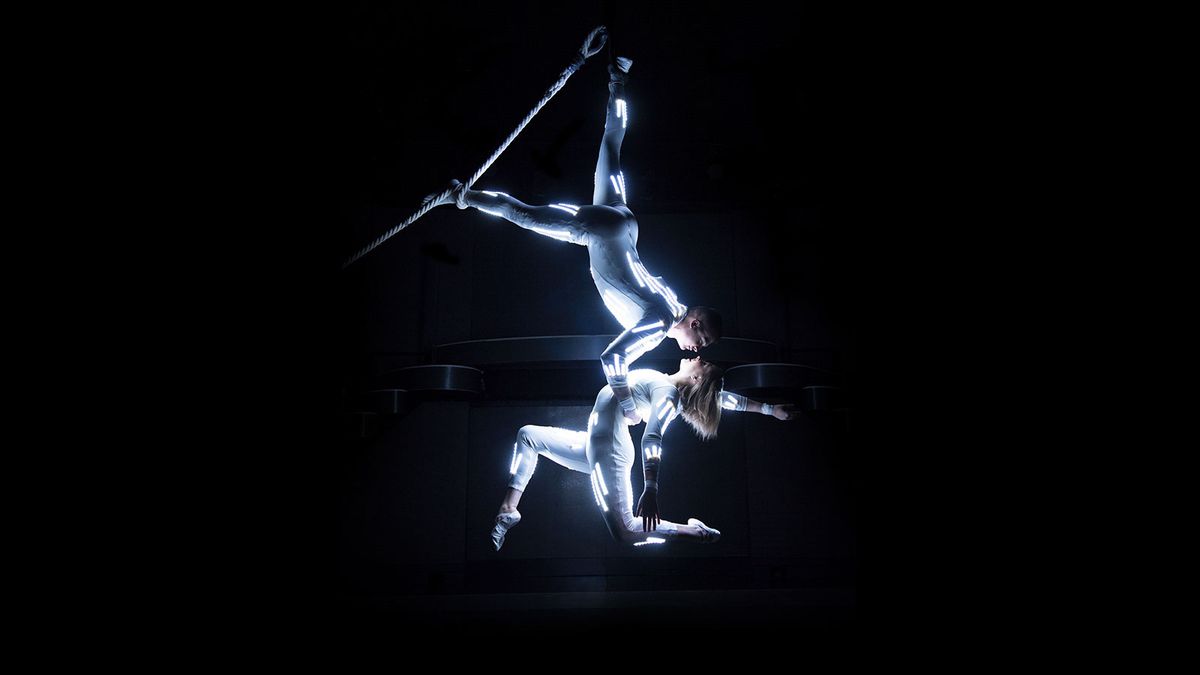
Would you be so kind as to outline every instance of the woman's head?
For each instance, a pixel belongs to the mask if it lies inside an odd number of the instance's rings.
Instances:
[[[707,440],[716,436],[721,414],[719,396],[723,386],[723,370],[697,357],[689,359],[681,359],[677,383],[680,394],[682,416],[702,439]]]

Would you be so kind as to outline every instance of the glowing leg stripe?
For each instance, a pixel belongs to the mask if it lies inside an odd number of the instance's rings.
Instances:
[[[531,229],[541,234],[563,241],[571,241],[571,235],[567,233],[563,232],[545,229],[544,228],[532,227]]]
[[[482,192],[487,195],[495,197],[501,195],[508,197],[511,196],[506,193],[493,191],[482,190]]]
[[[591,479],[594,496],[599,506],[606,512],[608,511],[607,505],[601,495],[599,484],[597,479],[599,475],[594,471],[591,477]],[[597,472],[599,467],[597,466]]]
[[[665,539],[657,537],[648,537],[645,541],[639,542],[634,543],[635,546],[640,546],[650,544],[660,544],[665,543]]]
[[[555,205],[550,205],[556,207],[568,209],[571,211],[572,215],[577,215],[578,211],[578,206],[563,203],[559,203]]]
[[[599,483],[603,495],[607,495],[608,491],[601,472],[599,464],[596,464],[595,470]]]
[[[626,184],[623,175],[623,171],[618,174],[621,190],[621,194],[624,200],[627,194]]]
[[[494,216],[503,217],[503,214],[498,212],[493,211],[479,207],[475,207],[479,210]]]
[[[622,192],[618,184],[615,176],[610,175],[610,179],[616,192],[619,194]]]
[[[514,443],[513,448],[513,454],[512,459],[510,462],[510,474],[515,474],[516,470],[516,464],[518,456],[517,451],[517,443]]]
[[[550,207],[567,212],[574,216],[577,215],[577,211],[571,209],[564,206],[559,205],[555,204],[551,204]]]
[[[522,462],[524,455],[518,455],[516,464],[512,472],[514,475],[518,471]]]

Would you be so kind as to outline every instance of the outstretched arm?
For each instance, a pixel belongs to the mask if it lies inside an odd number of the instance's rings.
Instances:
[[[650,413],[642,440],[642,452],[645,482],[645,487],[635,515],[643,518],[643,531],[654,531],[660,521],[657,501],[659,468],[661,464],[663,451],[663,442],[662,437],[670,423],[679,413],[677,406],[678,390],[673,386],[659,386],[652,391]]]
[[[743,411],[756,412],[774,417],[781,420],[793,420],[797,415],[794,404],[781,404],[775,405],[759,402],[749,398],[732,392],[722,391],[720,395],[720,403],[722,408],[729,411]]]

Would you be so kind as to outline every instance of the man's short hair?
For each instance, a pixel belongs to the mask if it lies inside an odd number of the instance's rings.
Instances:
[[[695,318],[699,318],[712,340],[718,340],[723,334],[723,326],[722,319],[719,313],[715,308],[708,306],[701,306],[697,305],[689,308]]]

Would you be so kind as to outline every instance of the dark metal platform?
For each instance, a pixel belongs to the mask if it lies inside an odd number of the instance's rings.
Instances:
[[[725,389],[762,401],[793,401],[806,410],[840,409],[846,405],[839,375],[830,371],[799,364],[783,363],[756,363],[737,366],[727,369],[725,375]]]
[[[408,394],[419,395],[423,398],[435,397],[444,398],[470,398],[480,394],[484,391],[483,371],[476,368],[458,365],[434,364],[401,368],[383,373],[376,378],[376,391],[385,390],[402,390]]]

